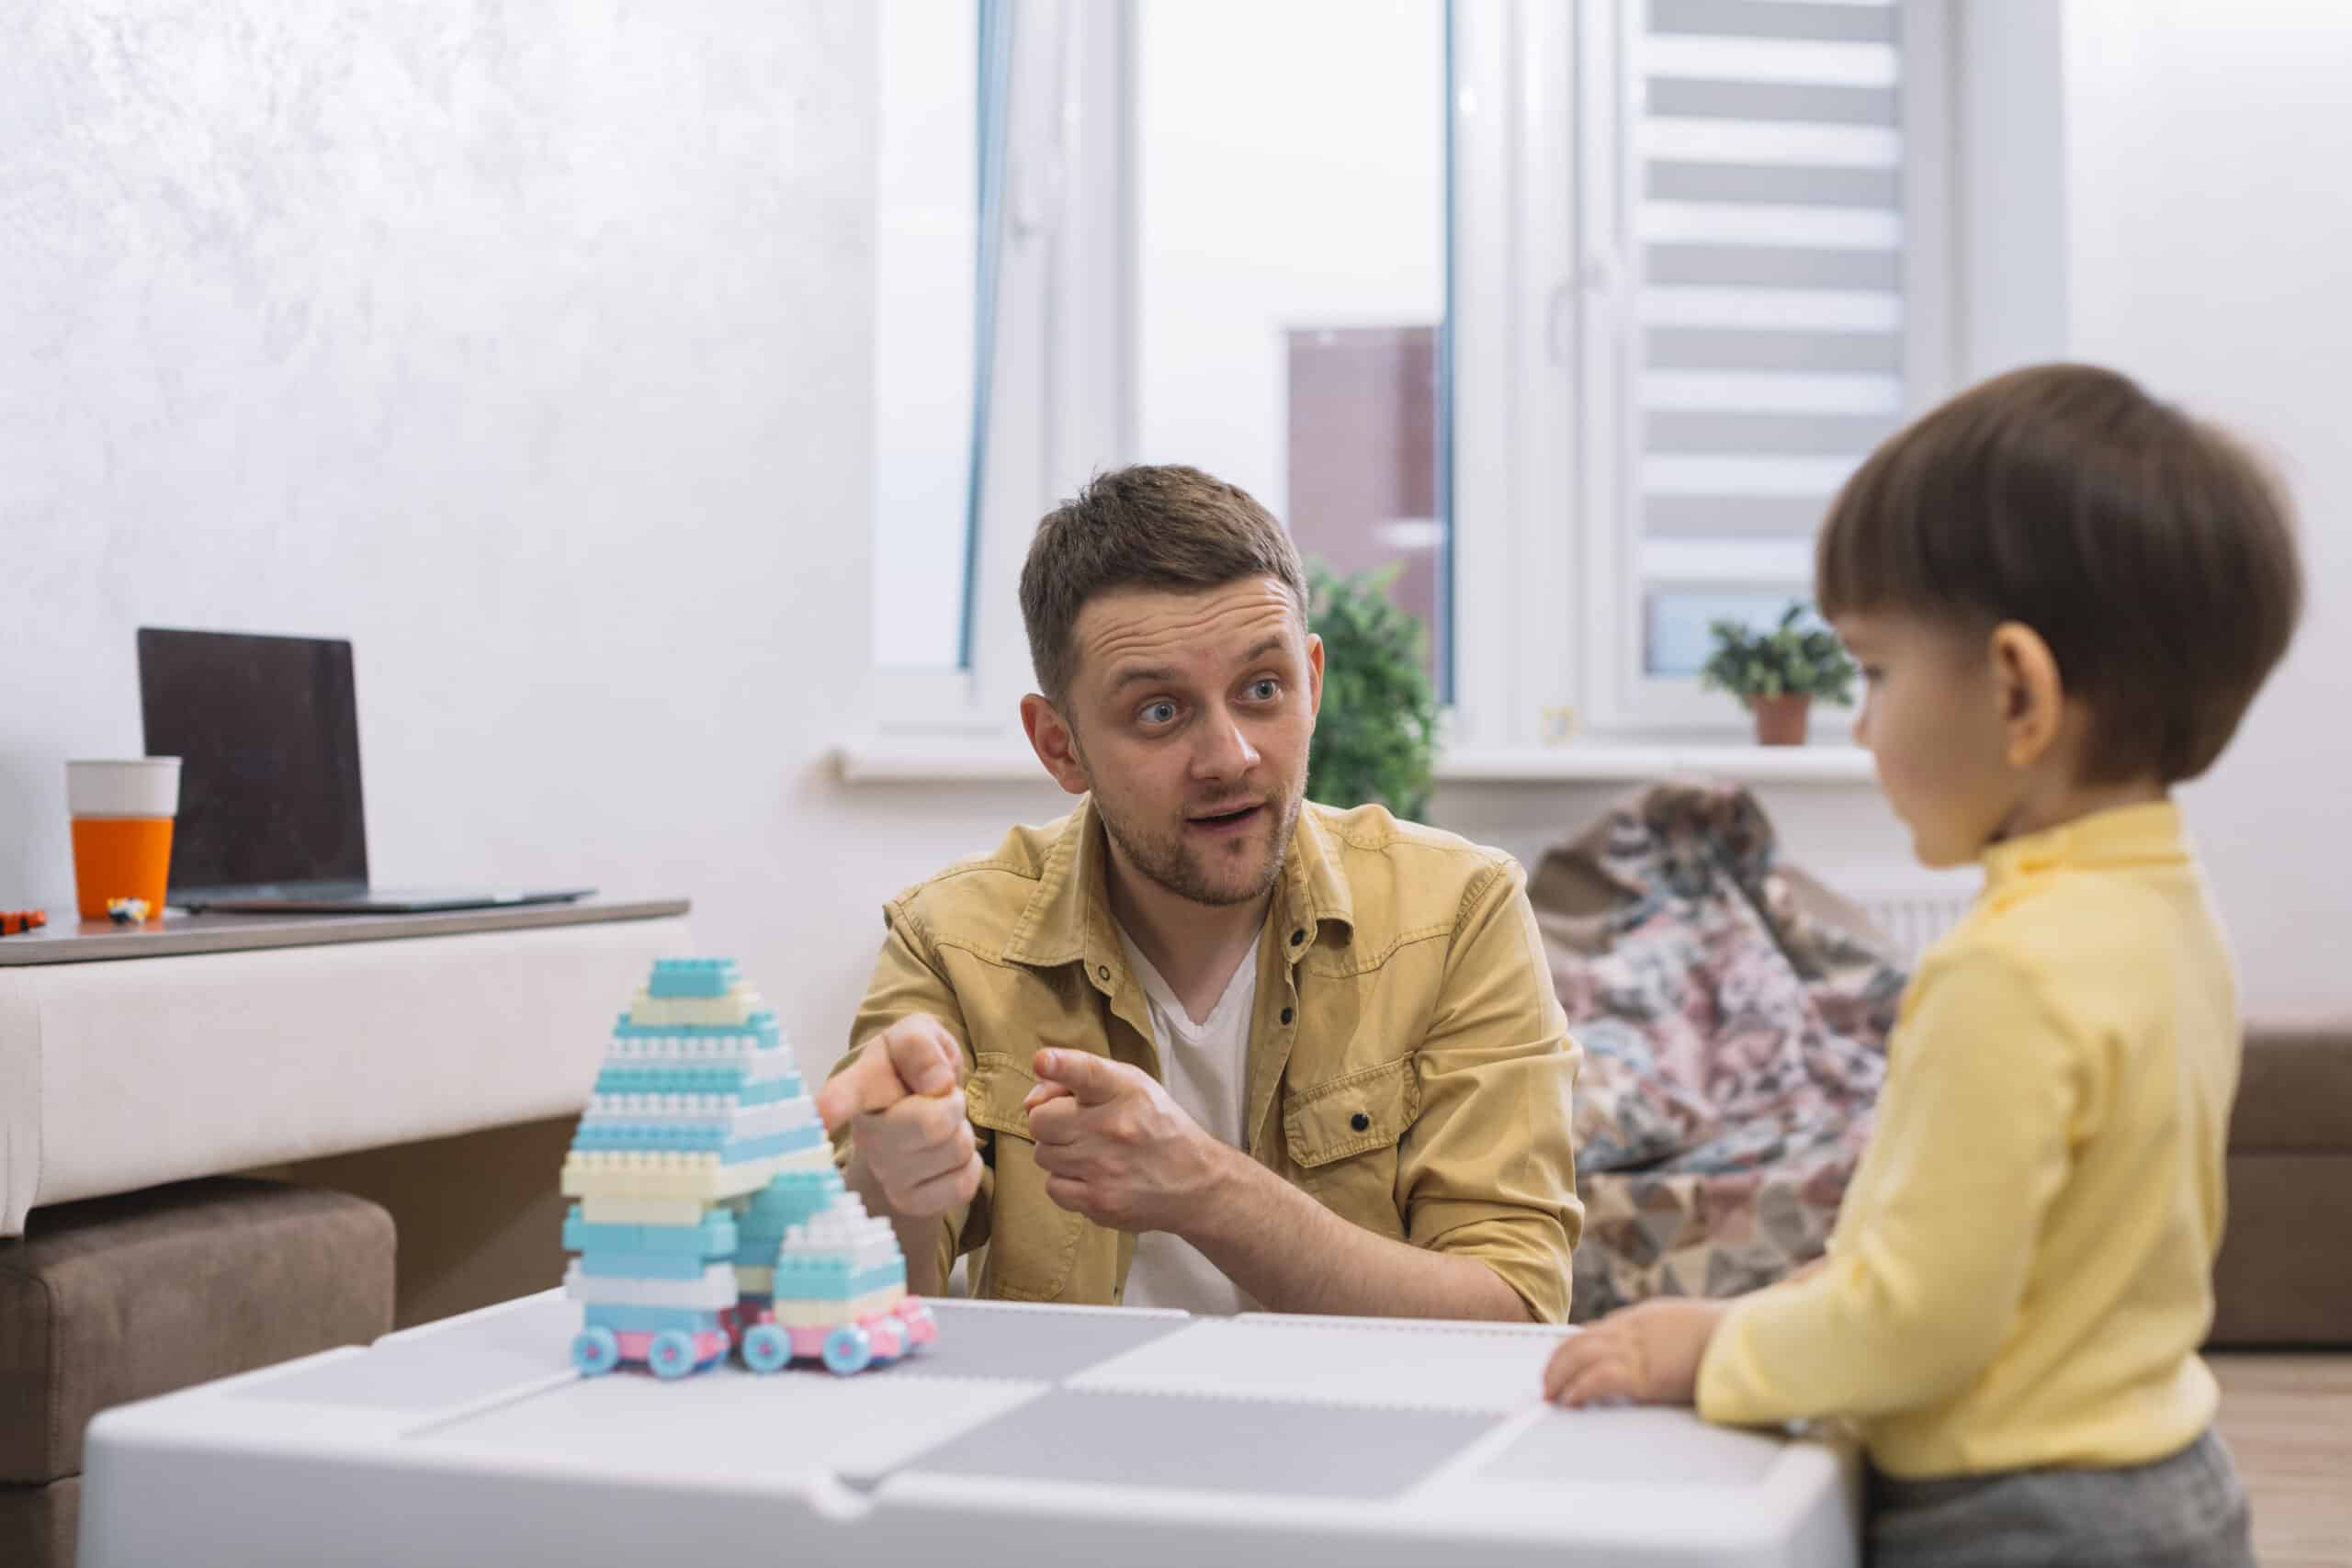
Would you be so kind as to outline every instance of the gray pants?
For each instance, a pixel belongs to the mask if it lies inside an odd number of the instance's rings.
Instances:
[[[1878,1568],[1950,1568],[2065,1564],[2091,1568],[2254,1568],[2248,1504],[2225,1445],[2211,1428],[2177,1455],[2145,1465],[2123,1469],[2037,1470],[1906,1482],[1874,1472],[1870,1478],[1867,1561]]]

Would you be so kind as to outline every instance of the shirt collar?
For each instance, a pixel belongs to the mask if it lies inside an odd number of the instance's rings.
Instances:
[[[2186,831],[2177,806],[2168,799],[2098,812],[2041,831],[1991,846],[1983,856],[1988,889],[2062,869],[2185,863],[2190,857]]]
[[[1038,886],[1013,927],[1001,956],[1008,962],[1043,968],[1081,962],[1101,966],[1111,953],[1123,954],[1108,904],[1105,869],[1108,847],[1098,810],[1091,795],[1069,818],[1046,853]],[[1304,804],[1285,854],[1271,912],[1285,957],[1297,959],[1316,942],[1325,920],[1353,927],[1352,900],[1338,865],[1319,807]]]

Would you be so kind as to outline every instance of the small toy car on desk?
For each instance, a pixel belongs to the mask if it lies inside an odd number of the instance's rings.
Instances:
[[[119,924],[141,924],[149,918],[150,907],[146,900],[135,897],[108,898],[107,905],[108,919]]]
[[[13,935],[47,926],[46,911],[38,910],[0,910],[0,936]]]

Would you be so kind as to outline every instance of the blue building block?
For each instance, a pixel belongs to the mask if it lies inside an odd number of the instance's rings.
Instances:
[[[780,1042],[780,1027],[773,1010],[764,1009],[752,1012],[743,1025],[639,1025],[632,1022],[628,1013],[619,1014],[614,1032],[616,1038],[651,1038],[678,1037],[695,1038],[749,1037],[763,1049],[776,1048]]]
[[[725,1258],[707,1258],[696,1255],[657,1251],[610,1251],[591,1249],[579,1255],[579,1267],[582,1276],[626,1279],[691,1280],[702,1278],[712,1262],[733,1261]]]
[[[747,1066],[733,1064],[675,1064],[653,1062],[609,1063],[601,1069],[594,1086],[597,1094],[676,1093],[681,1094],[734,1094],[743,1105],[757,1105],[789,1100],[805,1092],[805,1083],[796,1069],[778,1076],[752,1082]]]
[[[780,1238],[784,1231],[830,1209],[847,1190],[840,1171],[831,1167],[780,1172],[764,1187],[750,1196],[738,1226],[747,1223],[763,1230],[774,1228]]]
[[[651,1332],[676,1329],[691,1334],[724,1331],[718,1313],[694,1308],[644,1306],[590,1303],[584,1304],[583,1327],[605,1327],[616,1333]]]
[[[726,996],[739,978],[736,961],[727,958],[676,958],[656,960],[649,985],[650,995],[656,998],[720,998]]]
[[[567,1251],[659,1253],[712,1259],[729,1257],[741,1243],[733,1215],[724,1209],[711,1211],[696,1226],[594,1224],[584,1221],[581,1205],[571,1205],[562,1228],[562,1245]]]
[[[849,1302],[906,1282],[904,1259],[853,1273],[846,1259],[837,1257],[796,1257],[787,1255],[777,1258],[770,1293],[777,1300],[830,1301]]]

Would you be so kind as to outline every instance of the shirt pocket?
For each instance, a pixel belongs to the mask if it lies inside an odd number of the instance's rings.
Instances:
[[[976,1127],[989,1131],[993,1185],[988,1244],[977,1292],[983,1297],[1028,1301],[1056,1300],[1067,1290],[1073,1270],[1083,1218],[1054,1204],[1046,1193],[1046,1173],[1036,1165],[1035,1145],[1023,1103],[1035,1080],[1012,1056],[995,1053],[978,1053],[966,1089],[969,1117]]]
[[[1421,1090],[1409,1056],[1285,1090],[1283,1117],[1287,1154],[1300,1172],[1300,1186],[1339,1216],[1377,1235],[1402,1240],[1406,1233],[1396,1194],[1399,1141],[1418,1115]]]

